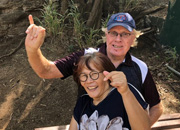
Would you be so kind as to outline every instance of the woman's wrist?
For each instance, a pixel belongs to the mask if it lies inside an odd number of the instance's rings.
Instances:
[[[121,96],[124,97],[130,96],[129,95],[131,92],[129,88],[127,88],[127,90],[123,92],[121,92]]]

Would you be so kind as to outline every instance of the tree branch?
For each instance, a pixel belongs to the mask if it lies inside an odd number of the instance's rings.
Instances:
[[[25,42],[23,42],[25,38],[23,38],[20,42],[19,44],[13,51],[8,54],[7,54],[0,56],[0,60],[1,59],[5,57],[7,57],[13,55],[19,48],[20,50],[21,45]]]
[[[155,13],[166,8],[167,8],[169,7],[164,5],[162,6],[156,6],[154,7],[143,11],[133,19],[135,19],[135,21],[139,19],[140,19],[146,15]]]

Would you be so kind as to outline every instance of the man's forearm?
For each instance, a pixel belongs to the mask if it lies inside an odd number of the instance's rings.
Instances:
[[[37,75],[41,77],[42,73],[47,72],[48,70],[48,64],[49,64],[47,59],[43,56],[40,49],[35,52],[29,52],[27,51],[28,60],[30,64],[33,69],[37,74]]]
[[[31,66],[38,76],[45,79],[60,78],[64,77],[63,76],[63,75],[58,69],[55,64],[51,61],[50,61],[43,56],[40,49],[38,51],[31,53],[33,52],[28,52],[27,50],[28,59]]]
[[[150,108],[149,114],[150,118],[151,126],[157,121],[163,112],[163,107],[161,101],[160,103]]]

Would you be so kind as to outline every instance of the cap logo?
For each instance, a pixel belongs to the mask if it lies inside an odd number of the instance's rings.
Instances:
[[[126,20],[126,16],[124,15],[119,15],[115,17],[114,20],[120,22],[125,21]]]

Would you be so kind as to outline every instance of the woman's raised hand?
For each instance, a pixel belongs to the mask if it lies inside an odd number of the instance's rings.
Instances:
[[[126,93],[129,89],[128,84],[127,86],[127,81],[126,77],[124,73],[119,71],[114,71],[110,72],[104,71],[103,73],[105,76],[104,81],[110,80],[111,81],[110,84],[112,86],[116,88],[117,88],[118,92],[121,94],[122,94]]]

